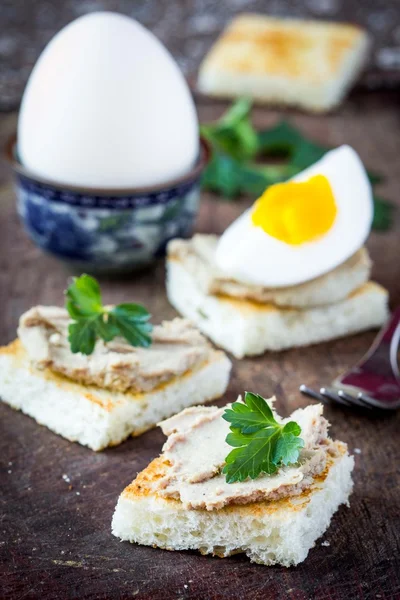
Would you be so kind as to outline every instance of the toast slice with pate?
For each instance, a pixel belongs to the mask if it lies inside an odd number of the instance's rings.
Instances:
[[[229,379],[231,363],[224,353],[213,349],[204,337],[188,321],[177,319],[155,326],[152,334],[153,344],[148,348],[133,347],[119,337],[108,343],[98,340],[92,356],[71,352],[67,339],[68,315],[67,310],[56,307],[35,307],[21,317],[17,340],[0,349],[0,400],[32,417],[39,423],[71,441],[76,441],[96,451],[120,443],[130,435],[138,435],[155,426],[159,420],[172,415],[186,407],[218,398],[225,392]]]
[[[388,317],[388,291],[381,286],[368,280],[370,266],[367,253],[363,248],[342,265],[325,275],[309,282],[292,287],[275,289],[244,285],[221,276],[215,269],[210,254],[205,254],[203,244],[201,252],[191,241],[176,240],[169,244],[167,262],[167,294],[170,302],[180,314],[188,318],[217,345],[232,353],[237,358],[261,354],[267,351],[278,351],[322,342],[381,326]],[[210,245],[206,244],[208,252]]]
[[[112,521],[112,534],[123,540],[170,550],[198,550],[202,553],[225,557],[238,552],[245,552],[252,561],[266,565],[280,564],[288,567],[304,560],[317,539],[325,532],[335,512],[341,504],[347,504],[353,486],[351,475],[354,463],[344,443],[331,440],[327,434],[327,421],[323,418],[321,404],[297,410],[290,417],[301,424],[304,447],[297,464],[280,468],[276,474],[259,477],[228,484],[221,470],[229,448],[224,440],[230,429],[222,417],[223,410],[215,407],[196,407],[188,409],[160,424],[167,437],[161,456],[152,461],[120,495]],[[198,444],[206,438],[207,444]]]
[[[364,66],[369,53],[370,41],[367,32],[356,25],[319,21],[279,18],[256,14],[241,14],[232,20],[205,58],[200,68],[198,80],[198,90],[208,95],[229,98],[248,96],[261,103],[295,106],[314,112],[328,111],[338,106]]]

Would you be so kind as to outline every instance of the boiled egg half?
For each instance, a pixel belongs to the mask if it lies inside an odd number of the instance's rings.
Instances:
[[[358,155],[351,147],[345,145],[327,153],[322,159],[287,182],[270,186],[248,211],[241,215],[222,235],[217,247],[215,260],[218,267],[229,276],[244,283],[260,285],[267,287],[282,287],[296,285],[315,278],[332,270],[350,257],[363,245],[369,234],[373,216],[373,199],[371,186],[365,169]]]

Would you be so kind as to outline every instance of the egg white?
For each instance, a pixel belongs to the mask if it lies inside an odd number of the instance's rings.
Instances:
[[[290,245],[265,233],[261,227],[255,227],[251,220],[252,209],[248,210],[229,226],[221,237],[217,247],[215,258],[217,266],[229,276],[244,283],[260,285],[267,287],[285,287],[299,284],[329,272],[352,256],[364,243],[370,232],[373,215],[373,202],[372,189],[365,169],[358,155],[351,147],[345,145],[327,153],[322,159],[293,178],[293,181],[304,181],[317,174],[325,175],[331,185],[337,207],[337,216],[332,228],[319,239],[299,245]]]
[[[87,187],[122,188],[160,185],[184,175],[191,169],[199,154],[199,135],[196,111],[189,88],[175,60],[156,37],[136,21],[126,16],[110,12],[94,12],[78,18],[56,34],[41,54],[32,72],[23,95],[18,124],[18,152],[21,163],[36,175],[64,184]]]

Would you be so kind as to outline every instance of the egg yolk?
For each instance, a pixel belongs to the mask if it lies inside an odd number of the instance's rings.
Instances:
[[[253,225],[260,227],[269,235],[281,241],[291,245],[297,245],[315,240],[328,232],[334,223],[337,213],[337,208],[331,186],[327,178],[322,175],[316,175],[303,182],[296,182],[292,181],[270,186],[256,202],[251,216]]]

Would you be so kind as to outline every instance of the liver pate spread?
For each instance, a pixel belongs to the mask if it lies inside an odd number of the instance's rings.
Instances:
[[[339,288],[344,290],[343,296],[337,298],[338,301],[368,280],[371,268],[371,262],[365,247],[359,250],[344,263],[335,269],[315,279],[298,285],[278,288],[270,288],[238,281],[228,276],[216,266],[214,257],[219,238],[210,234],[195,234],[191,240],[173,239],[168,246],[168,253],[169,259],[180,261],[188,272],[192,274],[203,293],[214,295],[227,295],[235,298],[251,300],[260,303],[271,303],[277,306],[288,307],[307,308],[331,303],[332,294]]]
[[[123,339],[117,338],[110,342],[97,341],[94,351],[89,357],[80,353],[72,354],[68,340],[68,327],[70,319],[66,309],[56,307],[36,306],[21,316],[18,331],[18,335],[32,363],[39,368],[48,368],[81,383],[119,391],[147,392],[207,362],[210,358],[213,350],[210,344],[189,321],[177,318],[154,327],[152,334],[152,344],[149,348],[133,347]]]
[[[305,443],[298,465],[280,468],[275,475],[262,475],[253,480],[228,484],[222,471],[227,454],[233,449],[224,441],[229,431],[229,425],[222,417],[224,409],[213,407],[192,407],[165,421],[160,424],[164,433],[169,436],[163,448],[163,458],[171,464],[166,475],[155,483],[155,490],[159,495],[180,500],[187,509],[220,509],[229,504],[242,504],[297,495],[312,484],[313,478],[324,470],[328,452],[335,453],[335,445],[327,436],[328,423],[322,415],[322,405],[311,405],[303,409],[296,410],[289,419],[281,419],[275,414],[276,419],[281,422],[295,420],[301,427],[301,436]]]

